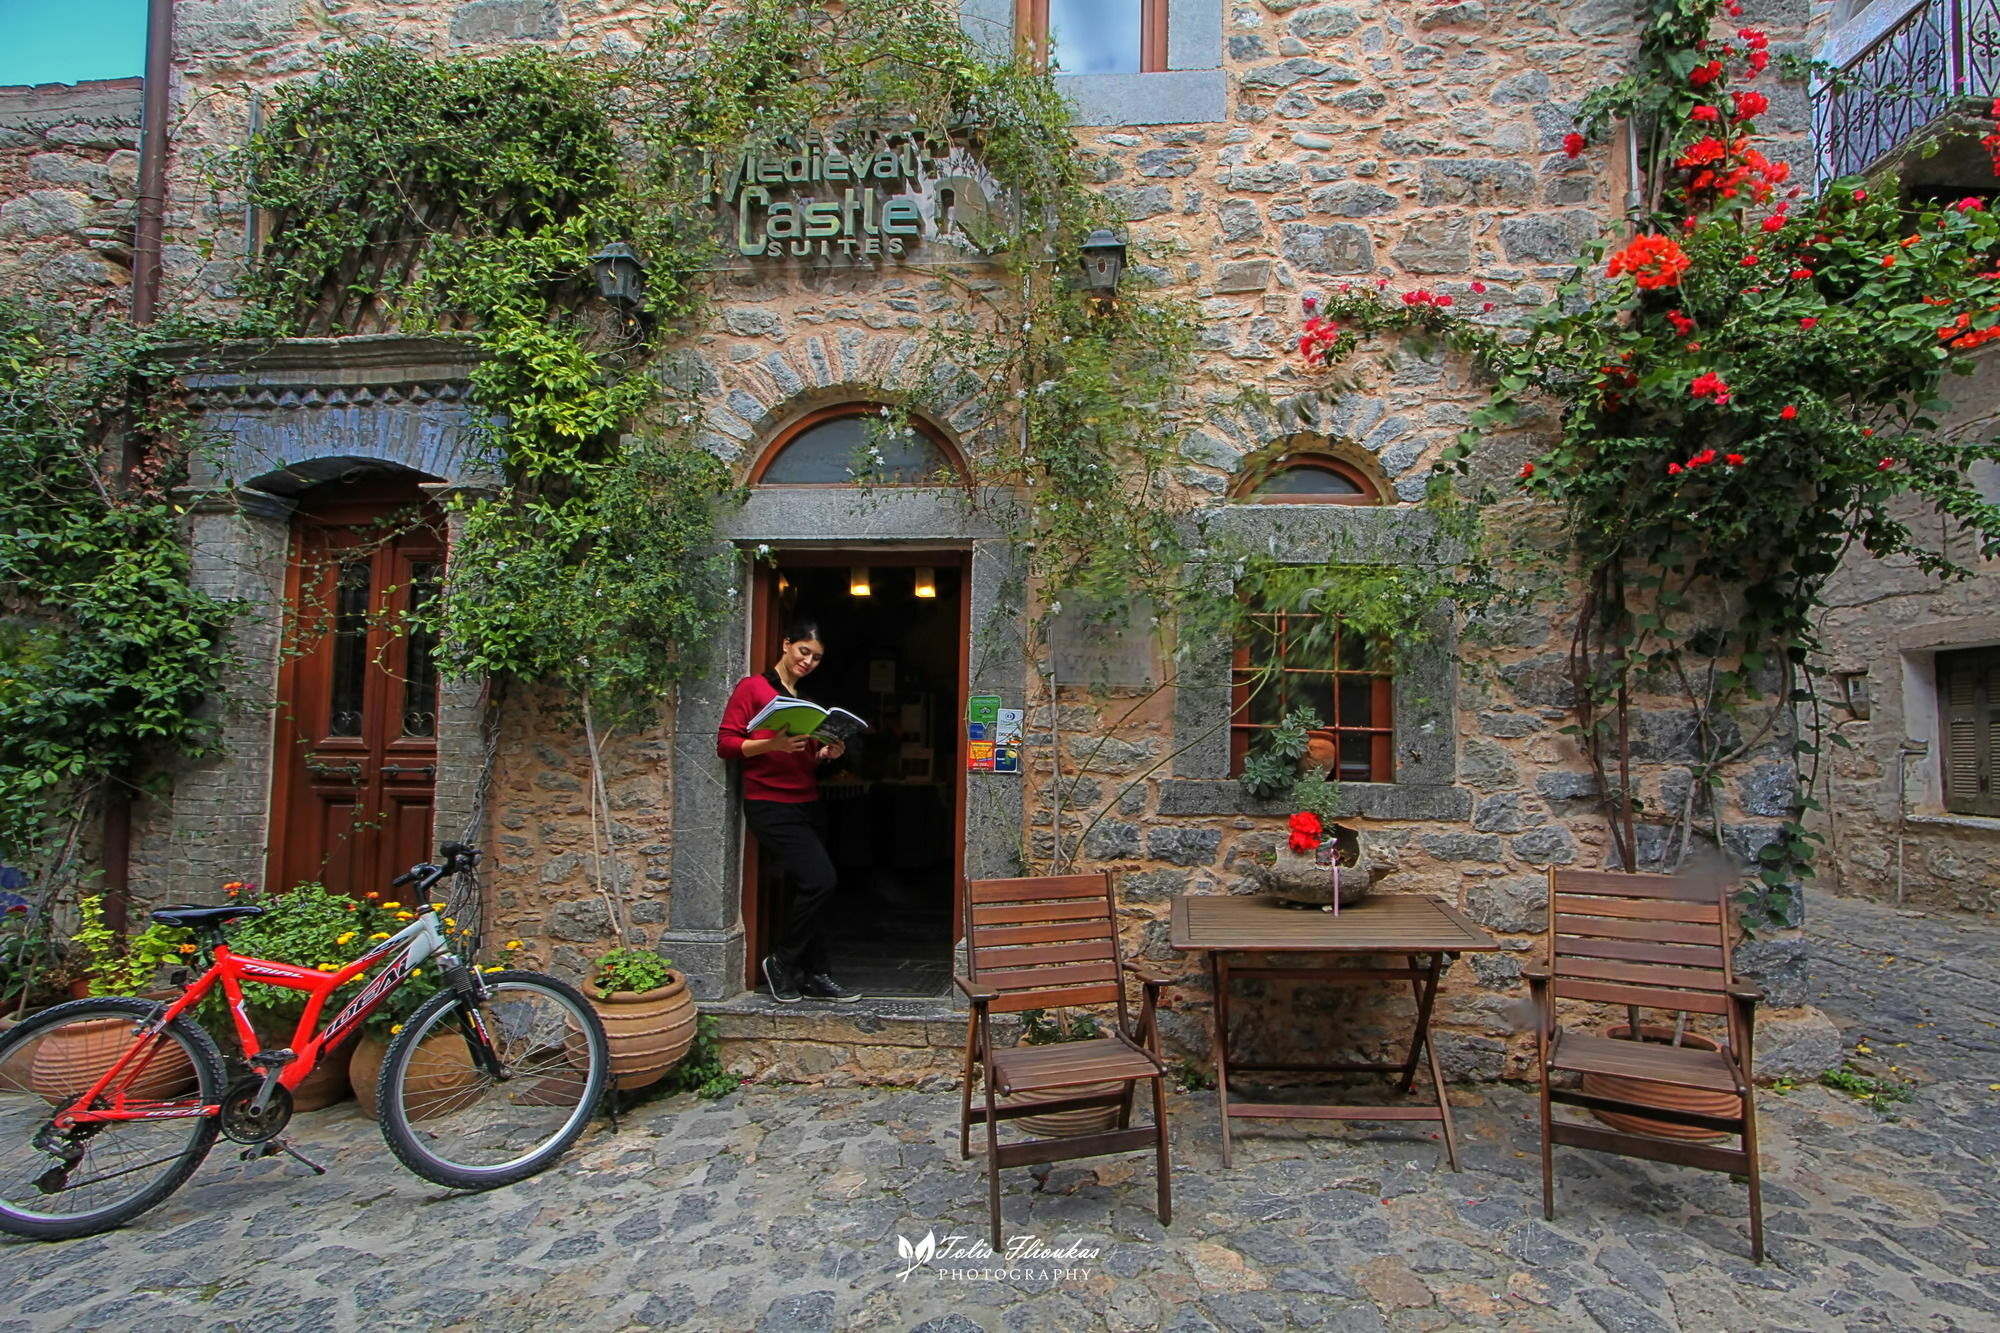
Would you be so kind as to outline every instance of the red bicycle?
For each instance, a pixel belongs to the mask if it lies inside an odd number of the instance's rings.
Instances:
[[[171,1001],[102,997],[60,1004],[22,1023],[0,1041],[0,1231],[37,1239],[77,1238],[117,1227],[167,1199],[201,1164],[219,1133],[245,1145],[243,1160],[285,1153],[324,1174],[280,1137],[292,1115],[292,1090],[395,989],[428,961],[445,984],[404,1023],[384,1055],[378,1094],[380,1124],[391,1151],[415,1174],[445,1187],[481,1190],[519,1181],[548,1167],[578,1138],[605,1091],[610,1060],[604,1029],[577,990],[553,977],[517,969],[485,974],[451,954],[436,910],[426,907],[403,929],[339,971],[327,972],[233,954],[221,931],[227,922],[265,910],[245,905],[157,908],[152,919],[200,932],[210,964]],[[306,992],[308,999],[289,1047],[264,1050],[246,1014],[242,986],[247,981]],[[245,1055],[228,1064],[189,1012],[219,986]],[[442,865],[420,864],[394,883],[415,886],[421,904],[440,881],[473,866],[479,854],[463,844],[445,843]],[[379,964],[382,968],[325,1026],[314,1029],[329,997]]]

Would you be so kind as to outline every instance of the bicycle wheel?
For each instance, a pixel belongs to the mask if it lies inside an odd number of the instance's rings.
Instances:
[[[193,1173],[213,1144],[220,1123],[213,1114],[98,1123],[64,1130],[54,1125],[53,1114],[77,1101],[112,1065],[140,1042],[133,1028],[158,1006],[140,999],[104,997],[61,1004],[25,1021],[0,1040],[0,1231],[36,1239],[70,1239],[113,1229],[163,1201]],[[100,1095],[96,1105],[148,1103],[153,1109],[211,1107],[220,1104],[226,1079],[222,1059],[208,1035],[181,1016],[146,1041],[151,1049],[136,1052],[118,1086]]]
[[[609,1068],[608,1043],[596,1014],[578,991],[553,977],[525,971],[504,971],[485,978],[493,996],[479,1010],[502,1072],[497,1079],[474,1054],[475,1040],[463,998],[450,990],[432,997],[403,1026],[384,1055],[378,1100],[382,1130],[392,1151],[413,1172],[434,1183],[459,1189],[487,1189],[517,1181],[545,1169],[581,1134],[603,1093]]]

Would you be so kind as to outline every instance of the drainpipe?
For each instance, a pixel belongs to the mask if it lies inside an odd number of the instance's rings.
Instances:
[[[139,326],[150,325],[154,320],[160,286],[167,146],[167,122],[173,29],[173,0],[149,0],[144,78],[141,156],[138,190],[138,214],[132,284],[132,321]]]
[[[149,326],[155,318],[160,284],[165,196],[166,132],[173,25],[173,0],[149,0],[143,88],[141,155],[138,190],[138,214],[133,261],[131,319],[136,326]],[[122,775],[113,774],[104,796],[102,836],[103,894],[107,926],[123,934],[128,922],[133,795]],[[122,445],[122,476],[128,479],[137,461],[137,439],[128,429]]]

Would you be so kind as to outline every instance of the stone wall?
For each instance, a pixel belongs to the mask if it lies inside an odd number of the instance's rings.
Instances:
[[[1205,319],[1200,370],[1166,414],[1192,431],[1194,458],[1181,481],[1219,509],[1244,457],[1284,433],[1277,420],[1238,405],[1241,389],[1286,399],[1323,381],[1291,355],[1302,293],[1344,281],[1431,290],[1496,324],[1544,302],[1581,241],[1617,224],[1624,187],[1620,154],[1601,145],[1574,162],[1560,151],[1575,106],[1631,56],[1636,11],[1615,0],[1558,8],[1518,3],[1328,5],[1238,0],[1221,7],[1228,100],[1222,121],[1080,129],[1102,189],[1127,220],[1139,280],[1198,302]],[[1399,764],[1425,782],[1353,789],[1357,822],[1393,867],[1383,890],[1436,893],[1505,937],[1507,951],[1454,969],[1439,1041],[1452,1074],[1490,1078],[1524,1071],[1518,969],[1542,919],[1546,867],[1605,865],[1611,857],[1592,781],[1567,736],[1564,607],[1441,636],[1398,709],[1432,708]],[[184,300],[226,300],[242,248],[242,203],[212,193],[197,169],[208,153],[242,141],[253,89],[314,72],[330,52],[363,40],[393,39],[442,56],[533,42],[620,58],[646,34],[648,9],[609,1],[479,0],[422,7],[357,0],[330,14],[285,0],[182,5],[169,284]],[[1251,858],[1276,843],[1284,812],[1247,803],[1227,775],[1177,760],[1194,741],[1167,694],[1117,720],[1132,701],[1065,693],[1026,700],[1039,710],[1028,806],[1012,868],[1042,869],[1061,834],[1081,839],[1080,864],[1118,870],[1132,951],[1192,971],[1164,947],[1164,911],[1173,893],[1242,891]],[[964,310],[963,280],[914,267],[821,276],[774,271],[717,275],[715,320],[682,349],[677,371],[699,392],[709,446],[746,471],[776,429],[824,401],[904,395],[926,326]],[[604,938],[605,910],[592,879],[581,742],[550,699],[513,697],[502,705],[490,827],[499,920],[543,961],[573,975]],[[1357,386],[1318,410],[1316,436],[1377,478],[1392,501],[1383,510],[1295,514],[1304,553],[1352,527],[1387,553],[1417,529],[1427,474],[1484,393],[1465,365],[1375,348],[1351,365]],[[673,930],[668,734],[615,743],[606,759],[633,927],[649,942]],[[1789,807],[1782,718],[1756,736],[1750,756],[1719,795],[1724,843],[1751,856]],[[1689,798],[1686,722],[1669,699],[1639,701],[1641,785],[1650,806],[1680,810]],[[1177,1050],[1205,1052],[1205,1001],[1198,981],[1177,992],[1168,1028]],[[1776,1005],[1806,999],[1799,950],[1781,939],[1763,958]],[[1752,0],[1744,22],[1804,24],[1812,11],[1784,0]],[[980,403],[943,404],[942,423],[976,453]],[[1773,89],[1773,127],[1795,133],[1806,127],[1803,97]],[[800,536],[737,519],[729,535],[743,546]],[[1641,865],[1662,866],[1675,854],[1656,825],[1641,838]],[[878,512],[864,535],[875,542],[920,539]],[[693,743],[685,782],[727,781]],[[1531,438],[1494,451],[1492,475],[1507,476]],[[717,644],[717,672],[741,674],[741,642]],[[742,1043],[773,1039],[755,1016],[735,1021]],[[880,1050],[842,1076],[887,1077]],[[1393,1006],[1365,1012],[1363,1028],[1394,1024]],[[1500,524],[1533,521],[1519,506],[1494,512]],[[1050,786],[1067,784],[1059,830]]]
[[[108,305],[123,307],[130,283],[137,186],[141,80],[121,79],[0,89],[0,290],[15,290],[96,310]]]
[[[1943,802],[1935,659],[1939,650],[2000,644],[2000,566],[1980,559],[1967,538],[1957,537],[1948,553],[1976,573],[1968,579],[1943,585],[1904,559],[1880,561],[1852,552],[1829,585],[1820,689],[1822,717],[1847,744],[1827,746],[1817,792],[1826,807],[1812,822],[1828,841],[1821,856],[1823,881],[1837,891],[1932,908],[2000,913],[2000,820],[1946,813]],[[1983,354],[1972,377],[1949,379],[1940,392],[1956,405],[1943,429],[1970,438],[1991,438],[2000,415],[2000,358]],[[1904,516],[1922,540],[1934,541],[1945,528],[1936,515],[1911,505]],[[1978,464],[1973,477],[1988,501],[2000,503],[2000,464]]]

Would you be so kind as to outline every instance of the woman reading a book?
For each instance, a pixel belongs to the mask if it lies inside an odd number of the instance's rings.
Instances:
[[[777,662],[767,671],[741,680],[727,703],[718,732],[717,751],[722,758],[741,761],[744,818],[764,858],[790,890],[778,947],[761,960],[762,975],[774,999],[790,1003],[805,998],[843,1002],[862,998],[830,977],[825,942],[825,926],[838,879],[827,849],[827,822],[818,787],[817,768],[843,754],[842,740],[823,741],[797,729],[810,723],[765,714],[774,702],[797,698],[799,682],[820,664],[825,653],[817,624],[799,619],[786,628]],[[779,713],[817,713],[819,709],[780,709]]]

